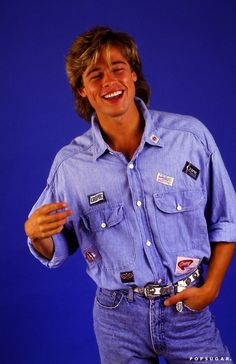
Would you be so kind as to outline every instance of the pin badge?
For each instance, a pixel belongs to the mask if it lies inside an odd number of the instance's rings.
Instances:
[[[159,137],[154,134],[153,133],[150,137],[150,140],[156,144],[156,142],[157,144],[160,139]]]

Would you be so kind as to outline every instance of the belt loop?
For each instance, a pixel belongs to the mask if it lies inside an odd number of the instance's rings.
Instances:
[[[133,288],[129,288],[128,291],[128,295],[127,296],[128,302],[133,302],[134,298],[134,293]]]

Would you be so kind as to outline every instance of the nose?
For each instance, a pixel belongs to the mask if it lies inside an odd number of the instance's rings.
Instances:
[[[106,71],[105,73],[104,71],[103,80],[103,87],[105,88],[111,85],[115,80],[114,74],[110,71]]]

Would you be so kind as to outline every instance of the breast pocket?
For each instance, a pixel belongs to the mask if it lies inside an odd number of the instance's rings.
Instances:
[[[81,217],[84,227],[84,234],[89,245],[95,245],[101,257],[101,263],[104,269],[118,270],[122,270],[130,268],[135,259],[134,242],[131,236],[124,210],[123,205],[107,205],[104,207],[100,207],[92,210],[82,216]]]
[[[207,227],[204,214],[205,200],[205,194],[203,190],[186,190],[182,191],[178,191],[161,194],[153,194],[155,209],[156,223],[159,239],[162,246],[166,251],[178,253],[182,253],[187,250],[191,250],[193,248],[197,248],[208,241]]]

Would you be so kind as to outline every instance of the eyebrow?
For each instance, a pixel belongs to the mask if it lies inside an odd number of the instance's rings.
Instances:
[[[101,68],[97,66],[92,67],[86,74],[85,72],[85,77],[89,77],[92,73],[99,71]],[[121,64],[125,64],[126,66],[126,62],[119,60],[117,61],[112,61],[111,63],[112,67],[114,65]]]

